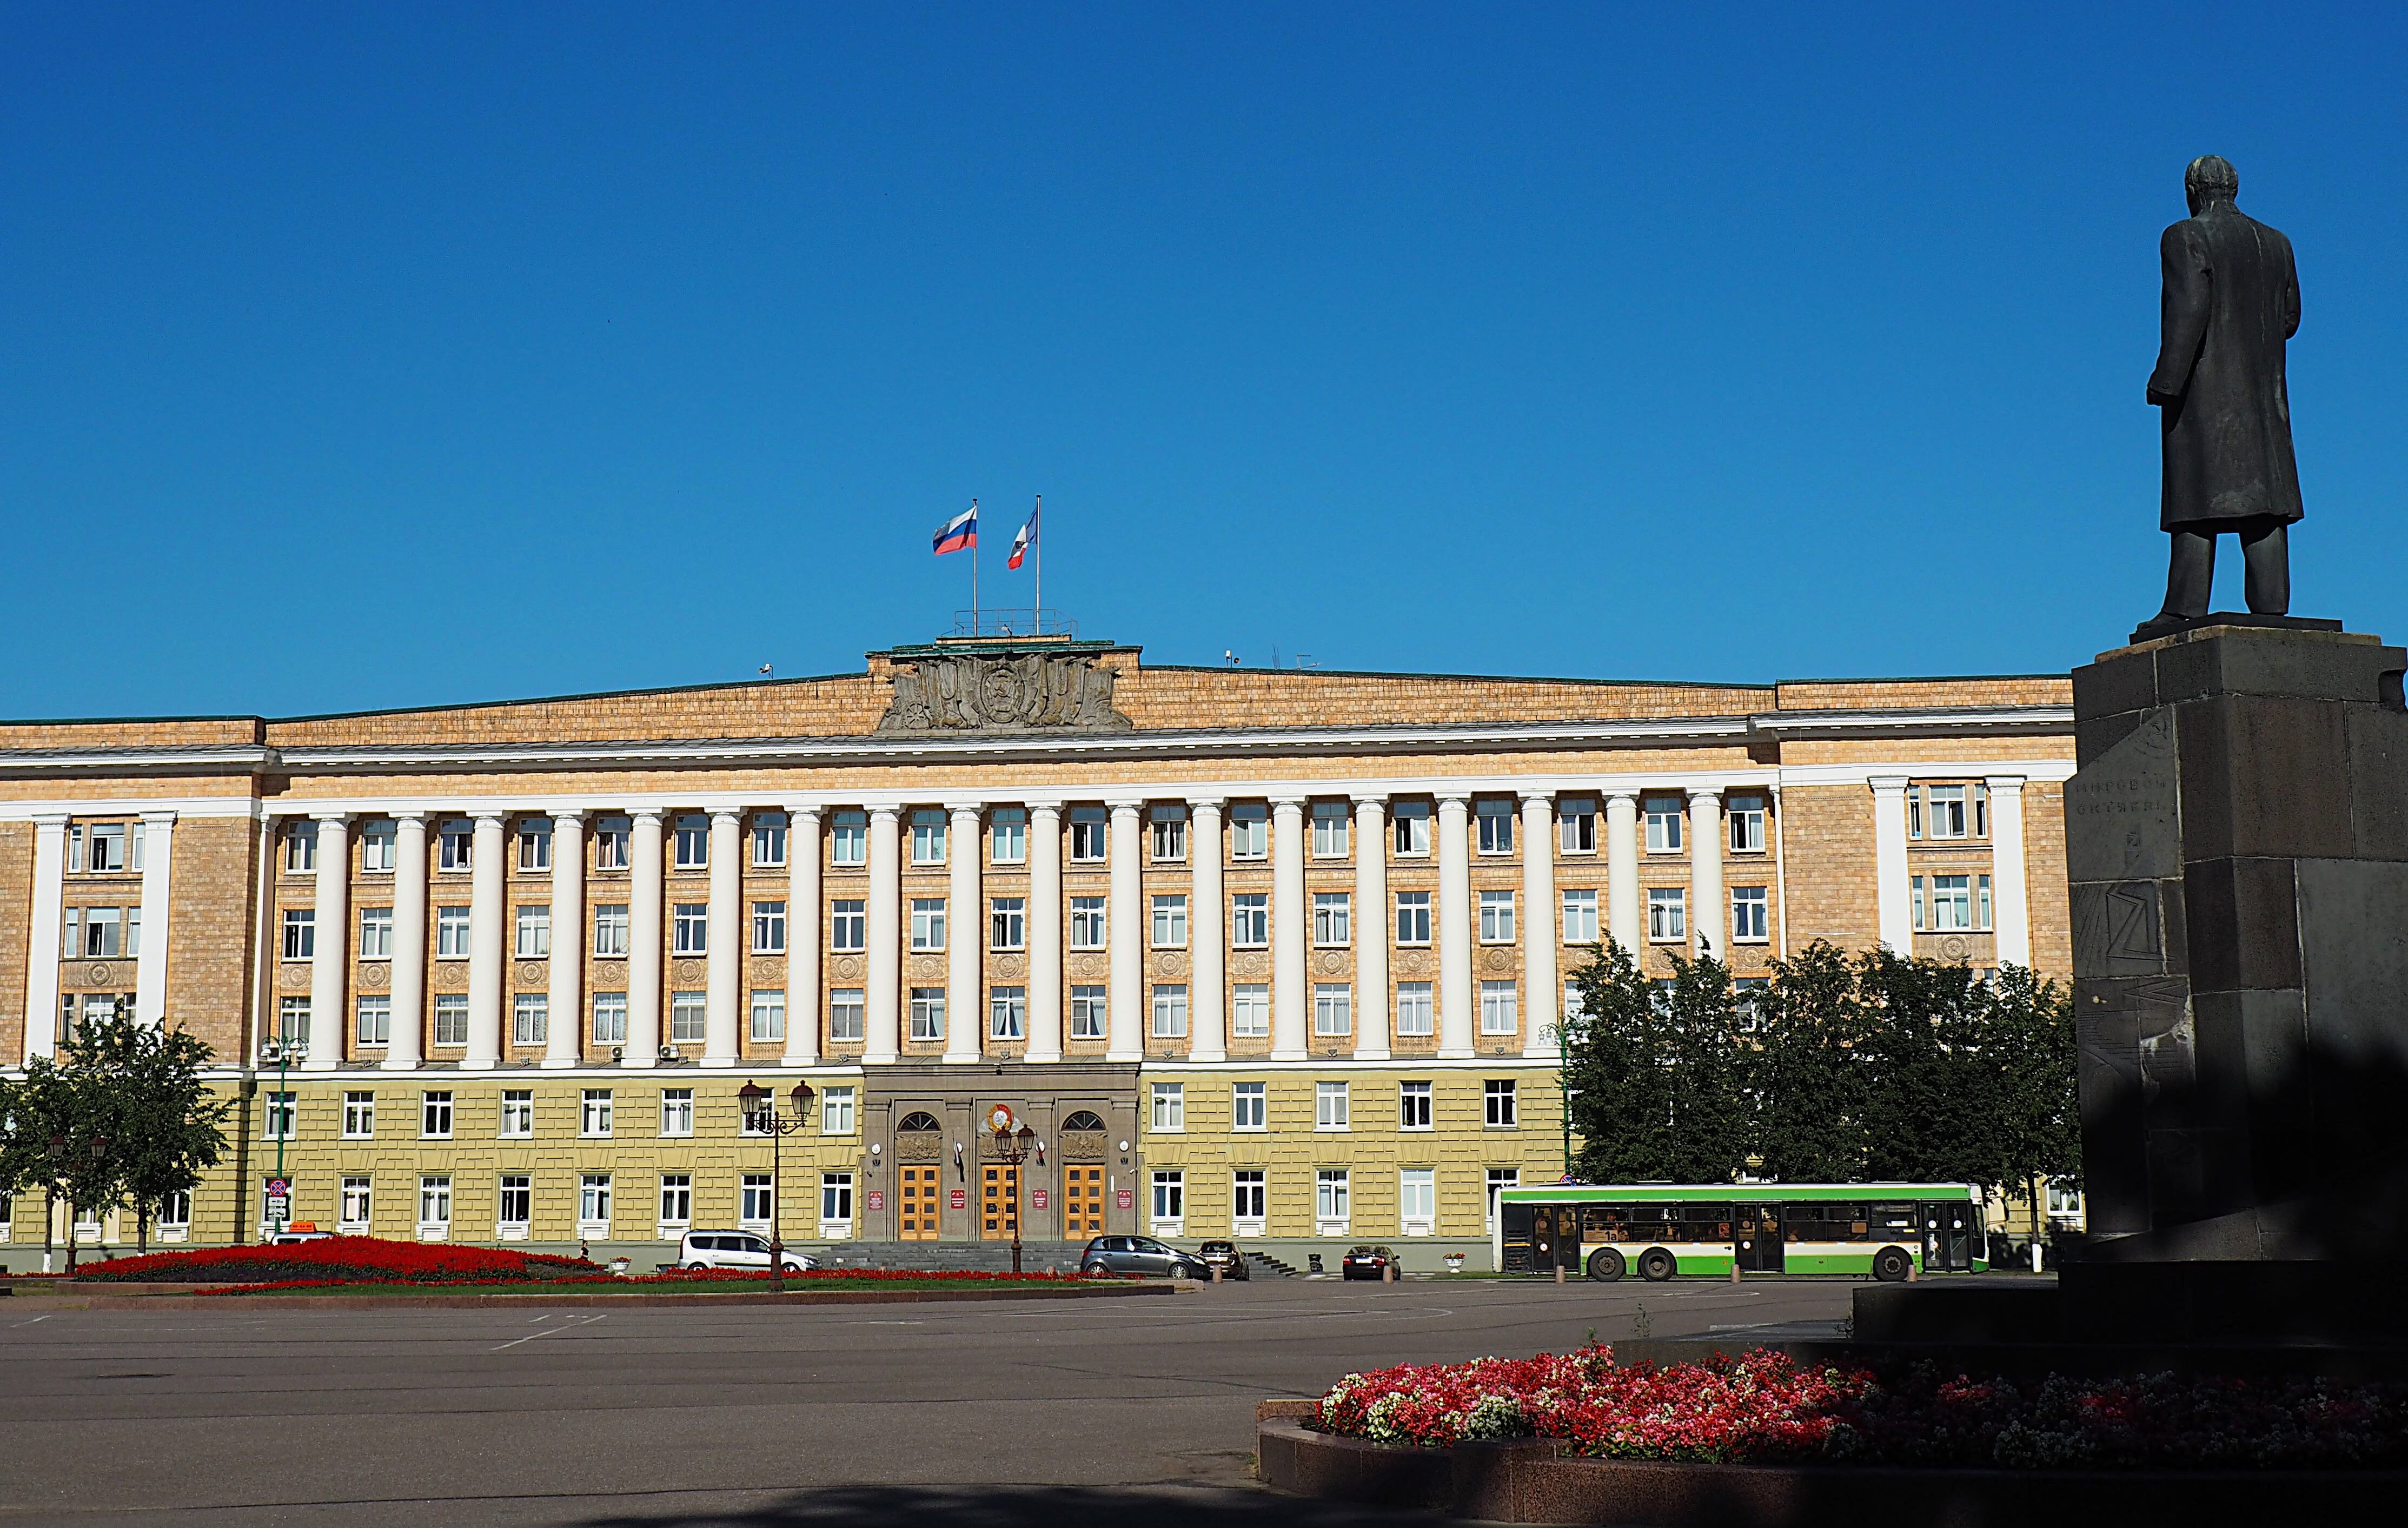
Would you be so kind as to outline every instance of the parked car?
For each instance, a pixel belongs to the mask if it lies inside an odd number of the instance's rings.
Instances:
[[[269,1245],[294,1245],[332,1238],[332,1234],[314,1230],[287,1230],[271,1235],[266,1240]]]
[[[1398,1267],[1396,1257],[1391,1249],[1383,1245],[1358,1245],[1350,1249],[1341,1261],[1341,1277],[1345,1279],[1383,1279],[1390,1267]]]
[[[1089,1275],[1146,1275],[1201,1279],[1210,1276],[1200,1258],[1149,1237],[1124,1235],[1096,1236],[1088,1243],[1080,1259],[1081,1272]]]
[[[1233,1242],[1223,1240],[1209,1240],[1200,1243],[1197,1255],[1208,1270],[1218,1269],[1225,1279],[1245,1280],[1250,1278],[1248,1265],[1242,1254]]]
[[[769,1244],[767,1238],[752,1233],[689,1231],[681,1239],[677,1265],[688,1269],[756,1269],[766,1271],[769,1266]],[[781,1265],[785,1272],[802,1272],[817,1268],[817,1260],[809,1254],[789,1249],[782,1251]]]

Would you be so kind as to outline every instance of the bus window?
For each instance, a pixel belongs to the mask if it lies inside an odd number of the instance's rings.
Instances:
[[[1681,1207],[1679,1240],[1692,1242],[1730,1242],[1733,1238],[1734,1207],[1728,1204],[1686,1204]]]
[[[1632,1207],[1622,1205],[1593,1205],[1584,1206],[1583,1212],[1584,1241],[1598,1243],[1627,1242],[1633,1239],[1629,1225],[1634,1214]]]
[[[1871,1206],[1872,1230],[1870,1239],[1891,1242],[1919,1242],[1922,1234],[1917,1207],[1911,1203],[1884,1203]]]

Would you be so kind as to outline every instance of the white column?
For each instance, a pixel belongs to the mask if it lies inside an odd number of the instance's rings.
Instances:
[[[1390,1058],[1391,999],[1387,961],[1392,933],[1386,874],[1387,844],[1383,795],[1365,794],[1354,797],[1355,878],[1353,923],[1355,979],[1355,1059],[1381,1062]]]
[[[866,921],[867,958],[865,1064],[891,1064],[898,1058],[900,1039],[901,961],[899,807],[886,806],[870,808]]]
[[[1029,1039],[1026,1056],[1030,1062],[1057,1061],[1062,1057],[1064,1030],[1062,980],[1063,917],[1061,806],[1056,803],[1030,804],[1027,851],[1030,877],[1026,933],[1029,1009]]]
[[[2023,803],[2026,777],[2001,776],[1988,778],[1993,863],[1993,921],[1997,959],[2000,964],[2029,965],[2031,958]]]
[[[543,1066],[555,1069],[575,1067],[582,1057],[584,995],[583,966],[586,941],[583,936],[585,863],[582,812],[556,811],[552,814],[552,830],[547,1042]]]
[[[393,948],[389,984],[392,1009],[390,1039],[383,1064],[386,1069],[411,1070],[422,1065],[424,1049],[428,885],[427,838],[424,815],[417,812],[394,812],[396,833],[394,885]]]
[[[742,900],[743,816],[739,810],[724,809],[710,812],[709,889],[706,920],[705,1049],[700,1064],[712,1067],[731,1067],[740,1059],[743,1021],[739,1010],[746,943]]]
[[[1607,800],[1608,929],[1613,941],[1636,961],[1644,949],[1643,901],[1639,874],[1638,796],[1632,792],[1614,792]]]
[[[35,816],[36,833],[31,908],[28,915],[24,1039],[24,1059],[53,1055],[60,1012],[60,967],[63,937],[62,920],[67,817],[64,813]]]
[[[1474,987],[1469,865],[1469,796],[1442,793],[1437,796],[1440,879],[1437,913],[1440,975],[1439,1024],[1441,1059],[1469,1059],[1475,1054],[1476,1007]]]
[[[981,1059],[985,1020],[982,976],[985,929],[982,872],[982,812],[980,803],[948,803],[948,931],[946,1063],[971,1064]]]
[[[627,970],[627,1034],[623,1064],[631,1067],[655,1067],[663,1039],[662,1008],[663,993],[665,866],[663,814],[658,809],[640,809],[631,812],[629,949]]]
[[[1141,872],[1142,838],[1141,802],[1123,799],[1111,801],[1109,911],[1108,1061],[1129,1062],[1143,1061],[1147,1007],[1143,958],[1147,932]]]
[[[787,936],[787,1049],[783,1059],[787,1065],[815,1065],[821,1028],[823,874],[822,809],[816,804],[789,805],[789,886]]]
[[[1274,878],[1270,909],[1273,953],[1273,1060],[1302,1060],[1310,1055],[1310,998],[1307,971],[1310,916],[1305,877],[1304,800],[1297,796],[1272,800],[1272,851]]]
[[[177,814],[171,810],[143,813],[144,858],[140,895],[143,942],[137,960],[136,1016],[142,1021],[154,1027],[163,1025],[165,1013],[173,835]]]
[[[507,949],[505,921],[508,838],[502,815],[487,813],[476,816],[472,850],[468,1015],[468,1040],[462,1065],[467,1070],[491,1069],[500,1064]]]
[[[1223,820],[1224,802],[1220,797],[1189,798],[1191,888],[1189,933],[1190,964],[1190,1009],[1193,1036],[1191,1059],[1201,1063],[1226,1060],[1226,1006]]]
[[[348,990],[350,856],[347,815],[340,813],[313,814],[316,826],[313,952],[311,967],[309,1039],[303,1063],[304,1070],[335,1070],[343,1063],[348,1024],[344,1007]]]
[[[1560,1047],[1555,1034],[1561,1002],[1558,959],[1560,941],[1554,864],[1557,844],[1552,793],[1538,792],[1522,793],[1523,908],[1520,922],[1526,991],[1523,1016],[1526,1057],[1543,1058],[1556,1054]]]
[[[1692,948],[1700,954],[1710,953],[1727,964],[1729,961],[1729,918],[1724,883],[1723,824],[1718,790],[1694,787],[1689,791],[1690,824]]]
[[[1902,956],[1913,953],[1913,935],[1907,866],[1906,777],[1884,777],[1868,779],[1874,797],[1874,836],[1878,933],[1879,941]]]

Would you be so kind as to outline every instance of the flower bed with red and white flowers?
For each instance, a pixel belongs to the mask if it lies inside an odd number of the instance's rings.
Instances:
[[[609,1277],[598,1265],[583,1260],[501,1249],[398,1241],[365,1236],[337,1236],[280,1245],[250,1245],[158,1253],[83,1264],[77,1270],[76,1282],[136,1282],[255,1283],[297,1281],[395,1284],[440,1284],[538,1281],[581,1276]]]
[[[1319,1402],[1314,1429],[1384,1444],[1437,1449],[1466,1441],[1538,1437],[1565,1439],[1571,1453],[1607,1459],[1730,1464],[1892,1465],[2062,1470],[2400,1468],[2408,1465],[2408,1387],[2296,1378],[2200,1378],[2160,1374],[2110,1379],[1971,1378],[1921,1364],[1883,1371],[1805,1365],[1766,1349],[1709,1364],[1617,1365],[1608,1347],[1564,1354],[1394,1368],[1344,1377]]]

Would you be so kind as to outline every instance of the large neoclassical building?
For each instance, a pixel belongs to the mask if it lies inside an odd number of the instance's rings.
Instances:
[[[872,653],[860,674],[397,712],[0,724],[0,1059],[43,1056],[79,1017],[125,1008],[206,1039],[237,1104],[226,1164],[162,1220],[165,1235],[211,1242],[257,1236],[280,1146],[295,1220],[400,1237],[660,1246],[691,1228],[779,1225],[790,1241],[995,1238],[1082,1240],[1099,1232],[1251,1237],[1294,1251],[1365,1239],[1483,1250],[1498,1186],[1555,1178],[1565,1164],[1555,1042],[1570,972],[1607,933],[1664,973],[1670,955],[1710,949],[1747,981],[1812,939],[2068,971],[2060,792],[2072,760],[2068,685],[2057,676],[1720,685],[1160,666],[1111,641],[960,637]],[[810,1118],[781,1144],[781,1210],[771,1197],[771,1140],[744,1131],[735,1095],[748,1079],[784,1094],[810,1084]],[[1033,1128],[1042,1153],[1017,1169],[997,1161],[982,1120],[999,1104]],[[21,1200],[0,1223],[19,1250],[42,1240],[41,1207]],[[114,1214],[79,1232],[113,1244],[134,1235]]]

